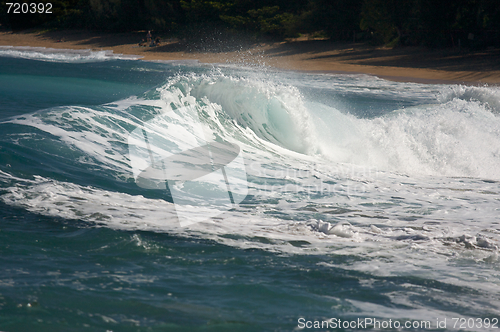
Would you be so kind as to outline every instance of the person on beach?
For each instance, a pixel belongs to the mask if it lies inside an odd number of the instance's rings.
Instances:
[[[160,39],[161,38],[157,37],[153,40],[151,40],[151,44],[150,42],[149,47],[153,47],[161,45],[160,44]]]
[[[147,36],[147,42],[149,45],[152,39],[151,31],[148,31],[146,38]]]

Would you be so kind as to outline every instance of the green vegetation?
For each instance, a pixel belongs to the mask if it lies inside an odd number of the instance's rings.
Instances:
[[[444,47],[455,46],[476,48],[500,45],[500,0],[50,0],[41,0],[53,4],[53,14],[7,14],[6,1],[0,1],[3,10],[0,14],[1,26],[19,30],[40,26],[51,28],[68,28],[117,31],[153,30],[174,35],[207,28],[238,31],[257,35],[267,35],[279,38],[294,37],[304,34],[325,36],[334,40],[363,40],[391,46],[402,45],[424,45],[432,47]]]

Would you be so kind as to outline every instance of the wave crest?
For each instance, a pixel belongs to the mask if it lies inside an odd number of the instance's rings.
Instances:
[[[314,144],[314,128],[301,94],[297,88],[257,79],[228,76],[219,73],[208,76],[204,75],[197,75],[179,76],[169,82],[159,89],[163,100],[173,108],[177,108],[188,105],[196,107],[204,119],[212,125],[216,131],[223,135],[228,132],[232,133],[236,130],[235,125],[240,129],[249,129],[261,139],[299,153],[310,154],[316,151]],[[246,139],[252,139],[247,135]]]

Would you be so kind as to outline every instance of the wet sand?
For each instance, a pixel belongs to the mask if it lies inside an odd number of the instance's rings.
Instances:
[[[114,54],[140,55],[145,60],[197,60],[202,63],[236,63],[264,65],[287,70],[329,73],[368,74],[391,80],[424,83],[447,83],[500,85],[500,47],[477,51],[460,50],[456,49],[430,50],[420,47],[404,47],[391,49],[371,46],[364,43],[341,43],[322,40],[295,39],[282,42],[245,39],[220,41],[216,38],[206,42],[162,38],[162,45],[154,47],[140,47],[139,43],[145,38],[147,32],[117,33],[101,33],[85,31],[62,31],[40,32],[0,32],[0,46],[26,46],[69,49],[112,50]]]

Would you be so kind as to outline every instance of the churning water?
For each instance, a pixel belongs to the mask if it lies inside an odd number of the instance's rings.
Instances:
[[[410,321],[415,331],[419,322],[430,321],[430,329],[455,330],[464,322],[461,330],[494,330],[500,326],[500,264],[498,256],[500,241],[500,88],[396,83],[365,75],[329,75],[282,72],[263,67],[211,66],[144,62],[104,53],[1,48],[0,65],[0,331],[252,331],[332,330],[394,330]],[[173,152],[181,151],[196,121],[209,140],[231,142],[242,155],[246,195],[219,213],[183,227],[179,222],[173,190],[139,187],[129,138],[136,129],[152,124]],[[345,326],[333,324],[367,318],[381,320],[385,326]],[[205,215],[200,206],[192,206],[193,219]],[[214,187],[207,186],[203,197],[217,194]],[[314,322],[329,321],[329,326],[315,329]]]

